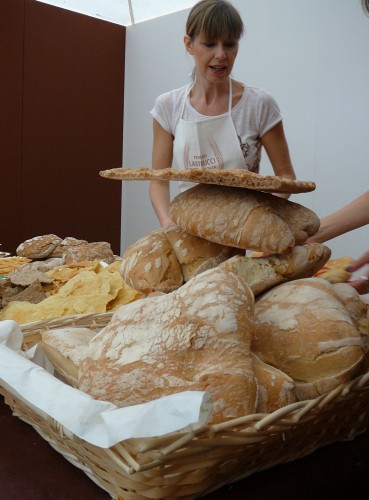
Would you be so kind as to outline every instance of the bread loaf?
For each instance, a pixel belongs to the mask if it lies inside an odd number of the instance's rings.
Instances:
[[[351,318],[360,334],[363,341],[364,347],[366,354],[366,362],[362,369],[366,372],[369,368],[369,316],[368,307],[362,298],[362,296],[351,286],[345,283],[336,283],[332,286],[342,301]]]
[[[42,332],[42,345],[46,355],[56,371],[59,374],[73,387],[78,387],[78,374],[80,362],[86,351],[89,341],[97,334],[88,328],[78,327],[73,327],[69,328],[63,328]]]
[[[278,285],[257,299],[255,310],[255,333],[252,343],[252,351],[265,362],[272,365],[286,373],[296,382],[296,391],[299,399],[310,399],[331,390],[357,373],[364,359],[364,348],[362,340],[349,314],[330,283],[318,278],[307,278]]]
[[[81,244],[87,244],[88,242],[87,240],[83,240],[77,239],[73,237],[66,237],[58,244],[50,255],[50,257],[59,257],[59,258],[63,257],[63,255],[65,248],[71,246],[71,247],[80,245]]]
[[[80,365],[79,388],[95,398],[110,401],[120,407],[134,405],[186,390],[208,391],[212,397],[213,411],[211,422],[217,422],[242,416],[255,411],[256,405],[257,388],[253,373],[250,346],[253,329],[253,313],[254,301],[252,292],[242,280],[233,273],[224,269],[215,268],[197,275],[184,285],[170,294],[150,296],[124,306],[115,312],[109,324],[90,341],[86,355]]]
[[[237,249],[214,243],[187,233],[178,226],[172,226],[150,232],[131,246],[124,252],[120,266],[120,272],[122,277],[131,287],[144,293],[150,293],[154,291],[160,291],[166,293],[173,291],[199,273],[212,268],[241,251]]]
[[[308,208],[280,197],[267,193],[232,187],[211,185],[198,185],[176,196],[171,202],[170,215],[173,221],[189,233],[217,243],[233,247],[273,253],[282,253],[293,247],[303,243],[318,230],[320,222],[316,214]]]
[[[282,407],[297,401],[297,399],[295,383],[292,378],[280,370],[262,361],[259,357],[254,354],[252,354],[254,372],[258,385],[257,413],[270,413]]]
[[[334,291],[338,294],[355,325],[363,337],[365,347],[369,351],[369,326],[368,307],[360,294],[353,287],[346,283],[335,283],[333,286]]]
[[[31,259],[42,259],[48,257],[59,244],[63,240],[55,234],[46,234],[48,235],[37,236],[27,240],[22,243],[17,247],[16,252],[17,256],[25,257]]]
[[[66,265],[75,263],[83,261],[95,261],[93,260],[103,261],[109,264],[113,263],[116,260],[111,247],[110,243],[102,241],[102,242],[81,243],[77,245],[65,245],[63,252],[64,261]]]
[[[250,257],[237,255],[223,262],[220,266],[232,270],[246,281],[256,297],[263,292],[279,284],[292,280],[313,276],[324,264],[329,258],[331,254],[331,250],[323,244],[317,243],[307,243],[303,245],[295,247],[283,254],[273,254],[263,257]]]

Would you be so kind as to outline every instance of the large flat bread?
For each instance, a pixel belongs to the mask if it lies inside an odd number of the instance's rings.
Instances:
[[[180,288],[169,294],[150,296],[126,305],[115,312],[110,323],[90,341],[85,358],[80,362],[79,388],[95,398],[110,401],[121,407],[142,403],[186,390],[208,391],[212,398],[213,406],[212,423],[239,417],[256,411],[257,387],[253,372],[250,346],[253,333],[253,317],[254,299],[251,290],[235,273],[217,267],[197,275]]]
[[[153,169],[145,167],[133,168],[117,168],[108,170],[100,171],[99,175],[105,178],[119,180],[155,180],[184,181],[196,183],[221,185],[246,188],[260,191],[284,193],[300,193],[315,191],[316,186],[314,182],[289,179],[278,176],[263,176],[244,169],[229,170],[217,169],[206,170],[201,169],[179,170],[170,168],[160,169]]]
[[[282,253],[293,247],[304,243],[308,237],[316,233],[320,224],[318,216],[311,210],[299,204],[268,193],[233,187],[200,184],[177,195],[172,201],[170,207],[170,215],[173,221],[189,233],[217,243],[234,247],[272,253]]]

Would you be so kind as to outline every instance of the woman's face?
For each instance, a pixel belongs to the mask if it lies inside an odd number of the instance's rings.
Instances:
[[[192,40],[188,35],[185,36],[184,41],[187,51],[194,56],[197,71],[197,75],[201,76],[210,82],[219,83],[226,81],[231,73],[238,50],[238,41],[226,39],[224,40],[208,40],[204,35],[200,34]]]

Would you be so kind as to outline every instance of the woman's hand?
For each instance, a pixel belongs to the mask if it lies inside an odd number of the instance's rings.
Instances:
[[[357,290],[360,295],[369,293],[369,267],[360,277],[354,280],[346,282],[351,286]],[[360,257],[352,263],[350,265],[346,270],[350,272],[356,271],[360,269],[367,264],[369,264],[369,250]]]

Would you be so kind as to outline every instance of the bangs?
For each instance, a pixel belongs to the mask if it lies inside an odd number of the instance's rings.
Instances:
[[[243,25],[238,22],[231,14],[228,10],[220,15],[215,11],[205,19],[199,32],[209,41],[220,40],[232,40],[237,41],[241,38],[243,31]]]

